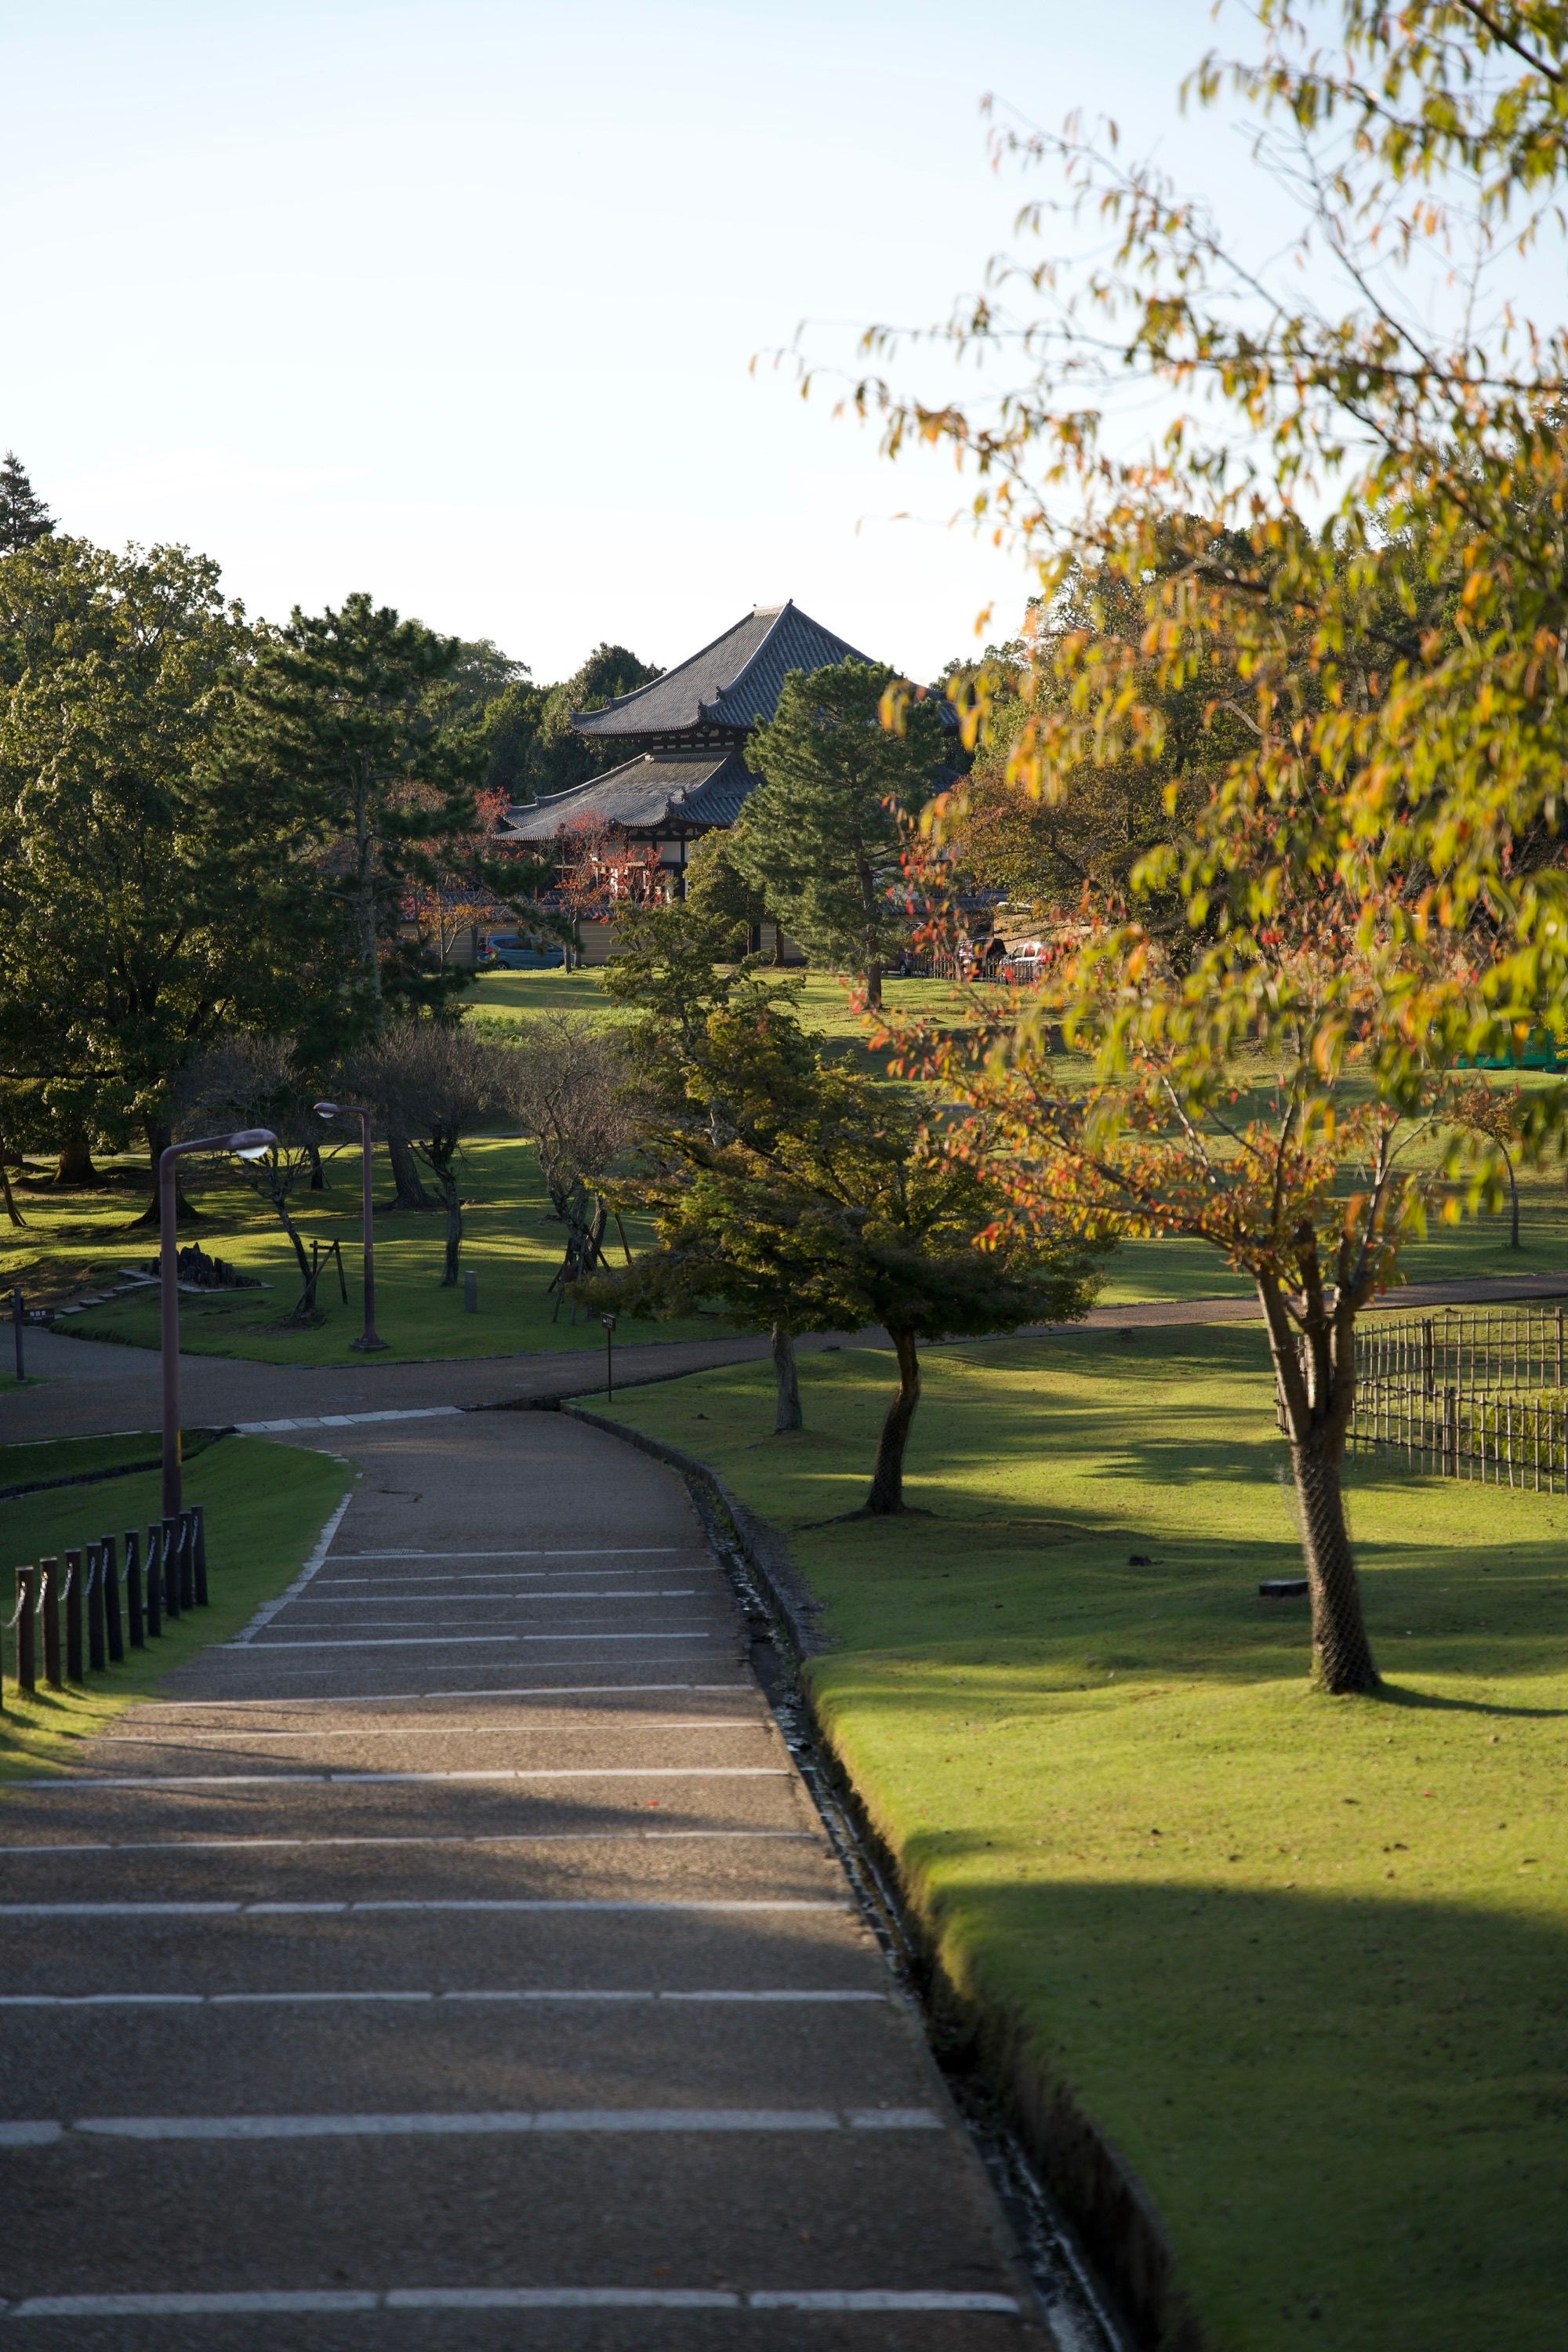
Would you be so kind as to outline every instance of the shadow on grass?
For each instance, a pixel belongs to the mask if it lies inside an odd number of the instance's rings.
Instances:
[[[908,1864],[939,1866],[936,1916],[970,1983],[1023,2023],[1047,2077],[1065,2084],[1142,2175],[1175,2242],[1178,2273],[1214,2336],[1235,2352],[1291,2352],[1300,2344],[1346,2352],[1548,2352],[1562,2342],[1562,2250],[1568,2229],[1561,1997],[1568,1937],[1539,1920],[1475,1905],[1228,1889],[1208,1885],[952,1880],[954,1840],[910,1840]]]

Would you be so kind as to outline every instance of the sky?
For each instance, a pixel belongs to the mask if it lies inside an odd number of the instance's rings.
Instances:
[[[1072,110],[1117,117],[1131,145],[1247,197],[1246,148],[1237,129],[1178,117],[1175,88],[1215,35],[1200,0],[0,0],[0,53],[8,90],[0,172],[6,299],[0,320],[0,447],[14,446],[62,526],[104,543],[184,541],[220,562],[227,591],[269,619],[335,604],[358,588],[443,630],[493,639],[542,681],[568,675],[601,639],[668,667],[760,604],[790,597],[865,652],[921,677],[973,647],[977,612],[1010,635],[1028,588],[1017,561],[950,522],[966,493],[947,458],[880,459],[874,434],[831,413],[863,325],[938,320],[1010,237],[1022,184],[989,168],[982,97],[1052,129]],[[797,341],[826,371],[805,403],[790,365],[751,364]]]

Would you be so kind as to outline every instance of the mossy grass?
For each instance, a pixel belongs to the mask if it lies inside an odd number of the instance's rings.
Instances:
[[[773,1439],[768,1368],[743,1366],[626,1393],[615,1413],[709,1460],[752,1507],[786,1526],[835,1646],[809,1668],[819,1710],[958,1988],[1015,2024],[1030,2060],[1069,2088],[1149,2184],[1205,2332],[1219,2352],[1549,2350],[1562,2340],[1561,2248],[1568,2236],[1561,1990],[1568,1962],[1568,1623],[1562,1573],[1568,1500],[1422,1477],[1367,1456],[1349,1467],[1350,1505],[1384,1689],[1374,1700],[1328,1700],[1308,1692],[1306,1603],[1259,1600],[1259,1580],[1290,1574],[1300,1559],[1261,1332],[1236,1327],[973,1344],[930,1352],[907,1488],[931,1517],[830,1523],[861,1500],[892,1375],[887,1355],[864,1349],[802,1359],[805,1430]]]
[[[5,1713],[0,1715],[0,1784],[71,1764],[81,1743],[134,1704],[153,1695],[172,1668],[212,1643],[233,1638],[260,1603],[288,1586],[353,1476],[346,1464],[326,1454],[230,1435],[210,1445],[189,1465],[184,1479],[185,1499],[205,1509],[211,1605],[166,1623],[162,1636],[81,1685],[25,1698],[16,1689],[15,1633],[4,1636]],[[145,1528],[159,1511],[160,1478],[150,1473],[89,1487],[57,1489],[0,1504],[0,1617],[9,1618],[16,1602],[12,1567],[85,1546],[104,1533]]]

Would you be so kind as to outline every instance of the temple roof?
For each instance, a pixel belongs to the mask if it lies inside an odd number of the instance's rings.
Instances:
[[[744,730],[772,717],[785,674],[792,669],[812,670],[849,659],[868,658],[787,602],[778,607],[760,607],[695,655],[658,679],[593,711],[572,714],[571,725],[581,735],[602,740],[668,735],[712,726]]]
[[[732,824],[757,781],[733,751],[647,752],[597,778],[513,811],[504,839],[548,840],[569,828],[616,825],[640,832],[659,832],[682,824],[704,827]]]

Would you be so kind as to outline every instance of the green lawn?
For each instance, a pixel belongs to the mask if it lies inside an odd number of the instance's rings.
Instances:
[[[40,1441],[0,1445],[0,1493],[44,1481],[84,1477],[126,1465],[153,1463],[159,1459],[161,1440],[157,1432],[127,1432],[107,1436]],[[187,1457],[192,1443],[187,1436]]]
[[[0,1715],[0,1782],[71,1763],[74,1748],[134,1701],[150,1694],[172,1667],[205,1646],[233,1637],[260,1603],[283,1589],[304,1563],[325,1521],[351,1482],[347,1465],[325,1454],[231,1435],[207,1447],[186,1469],[185,1501],[205,1510],[211,1604],[166,1626],[161,1638],[79,1688],[23,1699],[15,1686],[15,1633],[3,1637],[5,1712]],[[148,1473],[83,1489],[58,1489],[0,1505],[0,1616],[8,1618],[16,1603],[12,1566],[84,1547],[104,1533],[145,1528],[160,1509],[159,1476]]]
[[[463,1265],[478,1275],[479,1312],[465,1312],[462,1290],[439,1287],[445,1221],[440,1213],[376,1215],[377,1328],[390,1348],[381,1360],[482,1356],[604,1344],[598,1318],[563,1306],[554,1322],[547,1286],[562,1255],[562,1229],[551,1216],[532,1150],[515,1140],[485,1137],[468,1146],[460,1178],[466,1202]],[[193,1196],[206,1223],[190,1230],[205,1248],[261,1278],[268,1289],[181,1297],[181,1341],[186,1350],[284,1363],[353,1362],[349,1344],[361,1329],[359,1164],[357,1148],[331,1162],[330,1192],[298,1195],[294,1205],[303,1235],[342,1240],[350,1294],[346,1307],[330,1269],[317,1291],[325,1320],[313,1329],[277,1330],[300,1292],[292,1253],[276,1218],[234,1174]],[[123,1230],[139,1205],[139,1195],[118,1190],[64,1197],[35,1192],[20,1194],[34,1227],[0,1247],[0,1286],[21,1277],[41,1256],[53,1267],[91,1267],[107,1282],[120,1265],[142,1265],[154,1245],[148,1235]],[[60,1329],[152,1348],[159,1339],[158,1296],[151,1286],[69,1318]],[[621,1338],[650,1339],[709,1336],[727,1328],[707,1318],[647,1325],[624,1318]],[[390,1176],[382,1163],[377,1192],[390,1196]],[[621,1255],[612,1229],[612,1261]]]
[[[1384,1697],[1331,1702],[1308,1694],[1305,1603],[1259,1601],[1258,1579],[1291,1570],[1299,1559],[1260,1333],[1225,1327],[933,1349],[911,1448],[910,1501],[931,1517],[831,1524],[862,1499],[891,1364],[869,1350],[803,1360],[806,1431],[773,1440],[767,1367],[744,1367],[627,1393],[616,1414],[702,1454],[752,1506],[787,1526],[836,1646],[809,1670],[822,1715],[960,1989],[1016,2023],[1024,2045],[1131,2158],[1171,2231],[1182,2277],[1220,2352],[1549,2352],[1563,2341],[1562,2248],[1568,2240],[1568,2084],[1562,1989],[1568,1964],[1568,1620],[1562,1575],[1568,1502],[1353,1466],[1352,1508]]]

